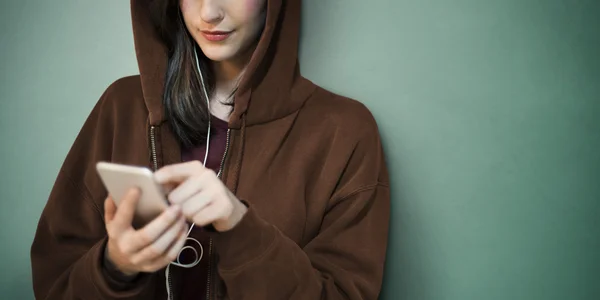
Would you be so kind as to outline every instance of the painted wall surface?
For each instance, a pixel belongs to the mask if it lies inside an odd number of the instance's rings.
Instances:
[[[521,299],[525,300],[600,299],[600,50],[600,1],[508,0],[504,1],[304,0],[300,61],[305,76],[330,90],[360,100],[370,108],[377,119],[385,144],[392,181],[392,226],[382,299]],[[128,1],[66,1],[60,3],[39,1],[5,1],[0,4],[0,155],[2,199],[0,203],[0,294],[7,299],[32,299],[29,249],[38,219],[58,170],[79,129],[103,90],[116,78],[138,73],[133,46]]]

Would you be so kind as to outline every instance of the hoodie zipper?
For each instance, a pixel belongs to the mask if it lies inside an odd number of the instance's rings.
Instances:
[[[217,174],[218,177],[221,178],[225,160],[228,153],[228,150],[230,142],[230,129],[227,130],[226,141],[226,145],[219,168],[219,170]]]
[[[158,166],[156,148],[155,129],[156,128],[155,126],[151,126],[150,129],[150,137],[151,147],[151,151],[153,166],[154,171],[156,171],[158,170]]]
[[[213,241],[211,237],[209,240],[209,246],[208,269],[207,283],[206,292],[206,299],[209,300],[211,299],[211,294],[210,292],[213,273],[212,267],[212,263]],[[221,180],[225,161],[228,153],[230,142],[230,129],[227,129],[226,144],[225,149],[221,161],[217,175],[217,176]]]
[[[152,166],[154,171],[157,171],[158,169],[157,153],[156,140],[155,136],[156,134],[156,126],[151,126],[150,129],[150,134],[151,152]],[[168,279],[169,290],[171,291],[169,295],[169,300],[173,300],[173,295],[172,276],[168,276],[167,281]]]
[[[212,267],[212,261],[213,243],[212,238],[209,241],[208,273],[206,291],[206,299],[210,299],[210,291],[212,279],[213,272]],[[156,147],[156,140],[155,135],[156,127],[151,125],[150,130],[151,154],[154,171],[158,171],[158,165]],[[230,134],[231,130],[227,129],[226,146],[222,157],[217,176],[221,179],[223,171],[224,165],[228,152],[230,144]],[[169,288],[173,292],[171,275],[168,279]],[[172,292],[170,300],[173,298]]]

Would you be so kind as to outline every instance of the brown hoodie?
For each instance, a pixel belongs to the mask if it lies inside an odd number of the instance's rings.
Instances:
[[[390,201],[387,171],[376,122],[366,107],[358,102],[326,91],[301,76],[297,59],[301,5],[300,0],[268,0],[266,26],[243,79],[235,96],[235,106],[229,122],[229,139],[224,162],[222,181],[240,198],[248,203],[249,209],[242,221],[233,230],[223,233],[211,233],[209,298],[252,299],[377,299],[382,281],[387,242]],[[103,252],[107,240],[103,215],[103,203],[107,194],[95,171],[95,163],[102,160],[156,168],[181,161],[181,149],[166,121],[161,102],[166,62],[165,49],[150,27],[146,0],[131,0],[135,45],[141,75],[120,79],[108,87],[84,124],[61,169],[41,217],[31,250],[34,291],[37,299],[166,299],[164,272],[145,274],[128,286],[105,275],[103,265]],[[178,268],[173,268],[173,289],[177,300],[179,276]]]

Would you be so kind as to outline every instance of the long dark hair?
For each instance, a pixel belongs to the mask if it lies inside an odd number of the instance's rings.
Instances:
[[[200,81],[200,76],[197,70],[194,50],[197,45],[185,26],[179,7],[179,0],[151,0],[150,5],[151,20],[157,32],[167,47],[168,55],[168,62],[164,85],[163,103],[166,115],[174,133],[183,146],[190,147],[205,141],[207,136],[210,113]],[[196,48],[207,94],[211,95],[215,87],[215,78],[207,57],[200,50]]]

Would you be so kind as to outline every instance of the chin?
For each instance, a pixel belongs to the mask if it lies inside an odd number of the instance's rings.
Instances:
[[[235,55],[237,51],[226,45],[212,46],[213,45],[205,47],[201,47],[202,51],[207,58],[213,61],[218,62],[226,61],[232,59]]]

